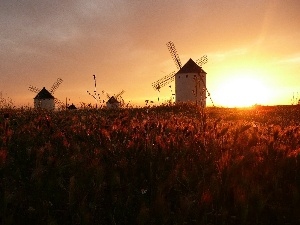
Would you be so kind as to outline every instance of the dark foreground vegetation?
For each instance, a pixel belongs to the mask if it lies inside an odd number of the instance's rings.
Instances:
[[[1,109],[0,114],[0,224],[73,224],[208,224],[212,225],[225,224],[300,224],[300,108],[296,106],[292,107],[259,107],[248,109],[231,109],[209,108],[203,110],[187,106],[168,106],[152,108],[111,110],[85,110],[53,112],[29,110],[17,110]]]

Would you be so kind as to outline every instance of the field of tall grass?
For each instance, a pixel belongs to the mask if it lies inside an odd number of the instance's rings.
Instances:
[[[51,112],[38,110],[0,109],[0,224],[73,224],[201,224],[205,225],[232,224],[300,224],[300,106],[282,107],[257,107],[245,109],[210,108],[202,109],[189,105],[149,107],[137,109],[121,109],[115,110],[95,109]]]

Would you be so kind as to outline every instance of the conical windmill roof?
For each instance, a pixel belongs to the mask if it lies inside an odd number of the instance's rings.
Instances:
[[[111,97],[110,98],[107,102],[110,104],[114,104],[121,103],[113,96]]]
[[[43,89],[36,95],[34,99],[54,99],[54,97],[49,91],[45,89],[45,87],[43,87]]]
[[[68,109],[73,110],[78,108],[72,103],[71,105],[67,107]]]
[[[188,61],[177,73],[203,73],[201,72],[207,73],[199,66],[190,58]]]

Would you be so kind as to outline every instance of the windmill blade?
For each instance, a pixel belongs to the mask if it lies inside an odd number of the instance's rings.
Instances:
[[[200,59],[196,60],[196,64],[201,67],[202,65],[207,63],[208,61],[207,55],[203,55]],[[203,79],[201,75],[199,74],[200,79],[205,89],[205,90],[211,101],[213,106],[214,106],[214,102],[213,101],[210,93],[207,88]]]
[[[31,85],[30,85],[28,89],[30,91],[35,93],[39,93],[41,90],[38,88]]]
[[[118,101],[120,102],[120,106],[123,107],[125,103],[124,99],[120,96],[119,95]]]
[[[207,88],[203,79],[201,75],[199,74],[200,79],[205,89],[205,90],[207,93],[212,103],[213,107],[215,106],[210,93]]]
[[[152,83],[152,85],[154,89],[159,91],[160,89],[161,88],[165,86],[171,82],[174,81],[175,77],[175,73],[173,70],[173,72],[168,75],[167,75],[160,79],[155,82]]]
[[[55,104],[59,105],[61,108],[65,107],[65,103],[64,103],[58,99],[56,98],[54,98],[54,100]]]
[[[59,105],[63,104],[64,106],[64,103],[58,99],[56,98],[54,98],[55,105],[56,104],[61,104]]]
[[[207,55],[202,56],[199,60],[198,58],[196,61],[196,64],[201,67],[202,65],[207,63],[208,61]]]
[[[121,92],[116,95],[115,94],[115,98],[117,98],[121,96],[125,91],[123,89]]]
[[[166,44],[173,59],[178,69],[181,69],[182,67],[182,65],[178,54],[174,44],[174,43],[170,41]]]
[[[61,78],[58,78],[57,80],[52,86],[50,90],[50,93],[53,94],[54,94],[54,93],[59,86],[63,81]]]

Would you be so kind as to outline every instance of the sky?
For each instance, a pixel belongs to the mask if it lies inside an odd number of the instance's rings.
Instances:
[[[169,100],[174,92],[174,83],[162,88],[160,92],[154,90],[150,84],[177,69],[165,43],[172,40],[183,65],[191,58],[195,60],[206,54],[209,61],[201,67],[207,72],[207,88],[211,95],[213,102],[207,99],[207,105],[225,106],[240,106],[250,104],[262,104],[266,105],[291,104],[300,96],[300,31],[299,27],[300,17],[300,2],[296,0],[188,0],[184,1],[174,0],[141,0],[137,1],[121,0],[0,0],[0,90],[2,97],[11,99],[16,106],[32,106],[36,94],[27,90],[30,85],[40,88],[45,87],[49,89],[58,78],[64,79],[53,95],[63,102],[73,103],[79,107],[82,102],[95,104],[95,100],[86,91],[93,93],[95,89],[93,75],[96,75],[96,90],[101,100],[107,100],[107,94],[111,96],[124,90],[123,100],[132,106],[145,104],[146,99],[158,104]]]

